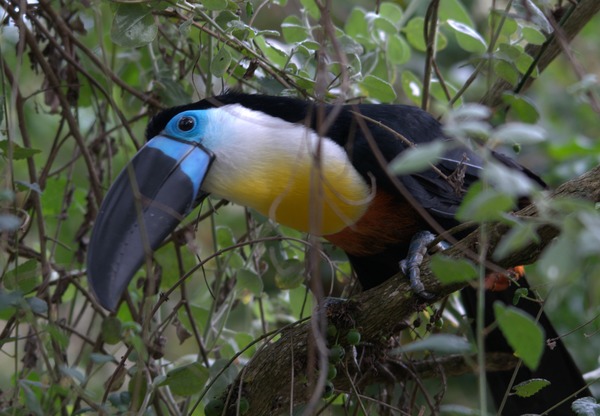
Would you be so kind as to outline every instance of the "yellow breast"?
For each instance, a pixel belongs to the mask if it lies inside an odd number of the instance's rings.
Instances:
[[[330,160],[324,158],[320,164],[301,161],[294,165],[278,163],[271,166],[272,176],[261,178],[255,189],[264,187],[255,194],[256,200],[251,206],[280,223],[299,230],[319,235],[333,234],[355,223],[365,212],[369,202],[369,188],[351,165],[342,163],[338,160]]]
[[[222,119],[213,127],[207,126],[211,131],[206,135],[214,139],[206,143],[216,155],[215,160],[208,173],[202,187],[207,191],[236,203],[250,207],[284,225],[303,231],[319,235],[333,234],[355,223],[365,212],[371,198],[369,185],[352,165],[344,149],[330,139],[317,136],[311,129],[238,106],[225,106],[217,115]]]
[[[207,191],[236,203],[253,208],[282,224],[299,230],[319,235],[333,234],[354,223],[364,214],[370,201],[370,187],[352,165],[344,149],[329,138],[319,136],[309,128],[236,105],[230,105],[218,109],[210,119],[211,125],[206,126],[206,139],[204,144],[214,152],[215,158],[202,187]]]

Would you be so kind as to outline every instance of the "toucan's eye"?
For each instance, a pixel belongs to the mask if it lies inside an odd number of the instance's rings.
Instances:
[[[187,116],[183,116],[178,122],[178,128],[182,131],[189,131],[193,129],[195,125],[195,119],[191,117]]]

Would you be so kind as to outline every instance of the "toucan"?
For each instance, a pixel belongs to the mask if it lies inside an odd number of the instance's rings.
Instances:
[[[398,273],[402,261],[422,251],[421,236],[453,228],[459,223],[455,217],[466,191],[480,178],[486,163],[477,153],[445,134],[440,122],[428,113],[414,106],[378,104],[326,104],[294,98],[231,92],[162,111],[152,118],[146,130],[147,141],[111,186],[99,210],[90,239],[87,261],[87,271],[91,288],[100,304],[110,310],[115,310],[133,275],[160,244],[195,207],[210,194],[253,209],[281,224],[322,237],[344,250],[364,291],[374,287]],[[528,399],[509,394],[503,414],[541,413],[563,399],[570,399],[554,410],[553,414],[569,414],[572,399],[590,394],[578,368],[538,303],[521,299],[518,306],[540,321],[548,338],[560,339],[553,349],[547,348],[536,371],[521,365],[513,384],[533,378],[548,379],[552,384]],[[433,166],[411,174],[395,175],[388,164],[408,148],[442,140],[447,146]],[[502,153],[491,152],[493,160],[541,187],[546,186],[538,176]],[[496,402],[501,402],[511,381],[512,371],[488,373],[490,390]],[[498,300],[511,304],[517,285],[513,284],[507,290],[486,293],[486,327],[494,323],[492,303]],[[513,352],[501,332],[495,328],[486,337],[485,351]],[[466,288],[462,296],[467,314],[472,320],[475,315],[476,296],[473,288]],[[417,295],[428,296],[416,282]],[[524,278],[518,281],[519,287],[528,287]]]

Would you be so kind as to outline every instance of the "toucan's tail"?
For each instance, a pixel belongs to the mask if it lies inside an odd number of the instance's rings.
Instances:
[[[571,408],[571,404],[576,398],[591,396],[582,375],[562,341],[559,339],[556,331],[545,313],[540,313],[541,304],[522,297],[516,306],[529,314],[534,318],[539,315],[539,323],[545,331],[545,339],[557,339],[555,346],[551,348],[546,345],[538,368],[533,371],[522,364],[513,385],[535,378],[547,379],[551,384],[529,398],[522,398],[515,395],[508,396],[502,411],[502,415],[511,416],[526,414],[540,414],[563,400],[568,400],[548,414],[555,415],[569,415],[574,414]],[[493,303],[499,300],[511,306],[516,289],[521,288],[530,288],[523,275],[518,281],[520,286],[512,284],[504,290],[498,291],[487,290],[485,302],[485,326],[487,327],[495,321]],[[487,382],[496,405],[499,407],[505,395],[513,374],[513,370],[487,373]],[[487,335],[485,341],[485,352],[513,352],[500,330],[496,328]],[[475,329],[476,304],[477,300],[475,288],[467,287],[462,292],[463,302],[468,316],[472,321]]]

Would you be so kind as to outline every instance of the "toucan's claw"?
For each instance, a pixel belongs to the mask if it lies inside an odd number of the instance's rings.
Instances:
[[[434,295],[426,290],[420,278],[420,266],[427,251],[428,246],[435,240],[436,236],[432,233],[428,231],[420,231],[413,236],[407,253],[407,257],[400,262],[400,267],[403,273],[409,278],[411,290],[420,297],[426,300],[430,300],[434,298]]]

